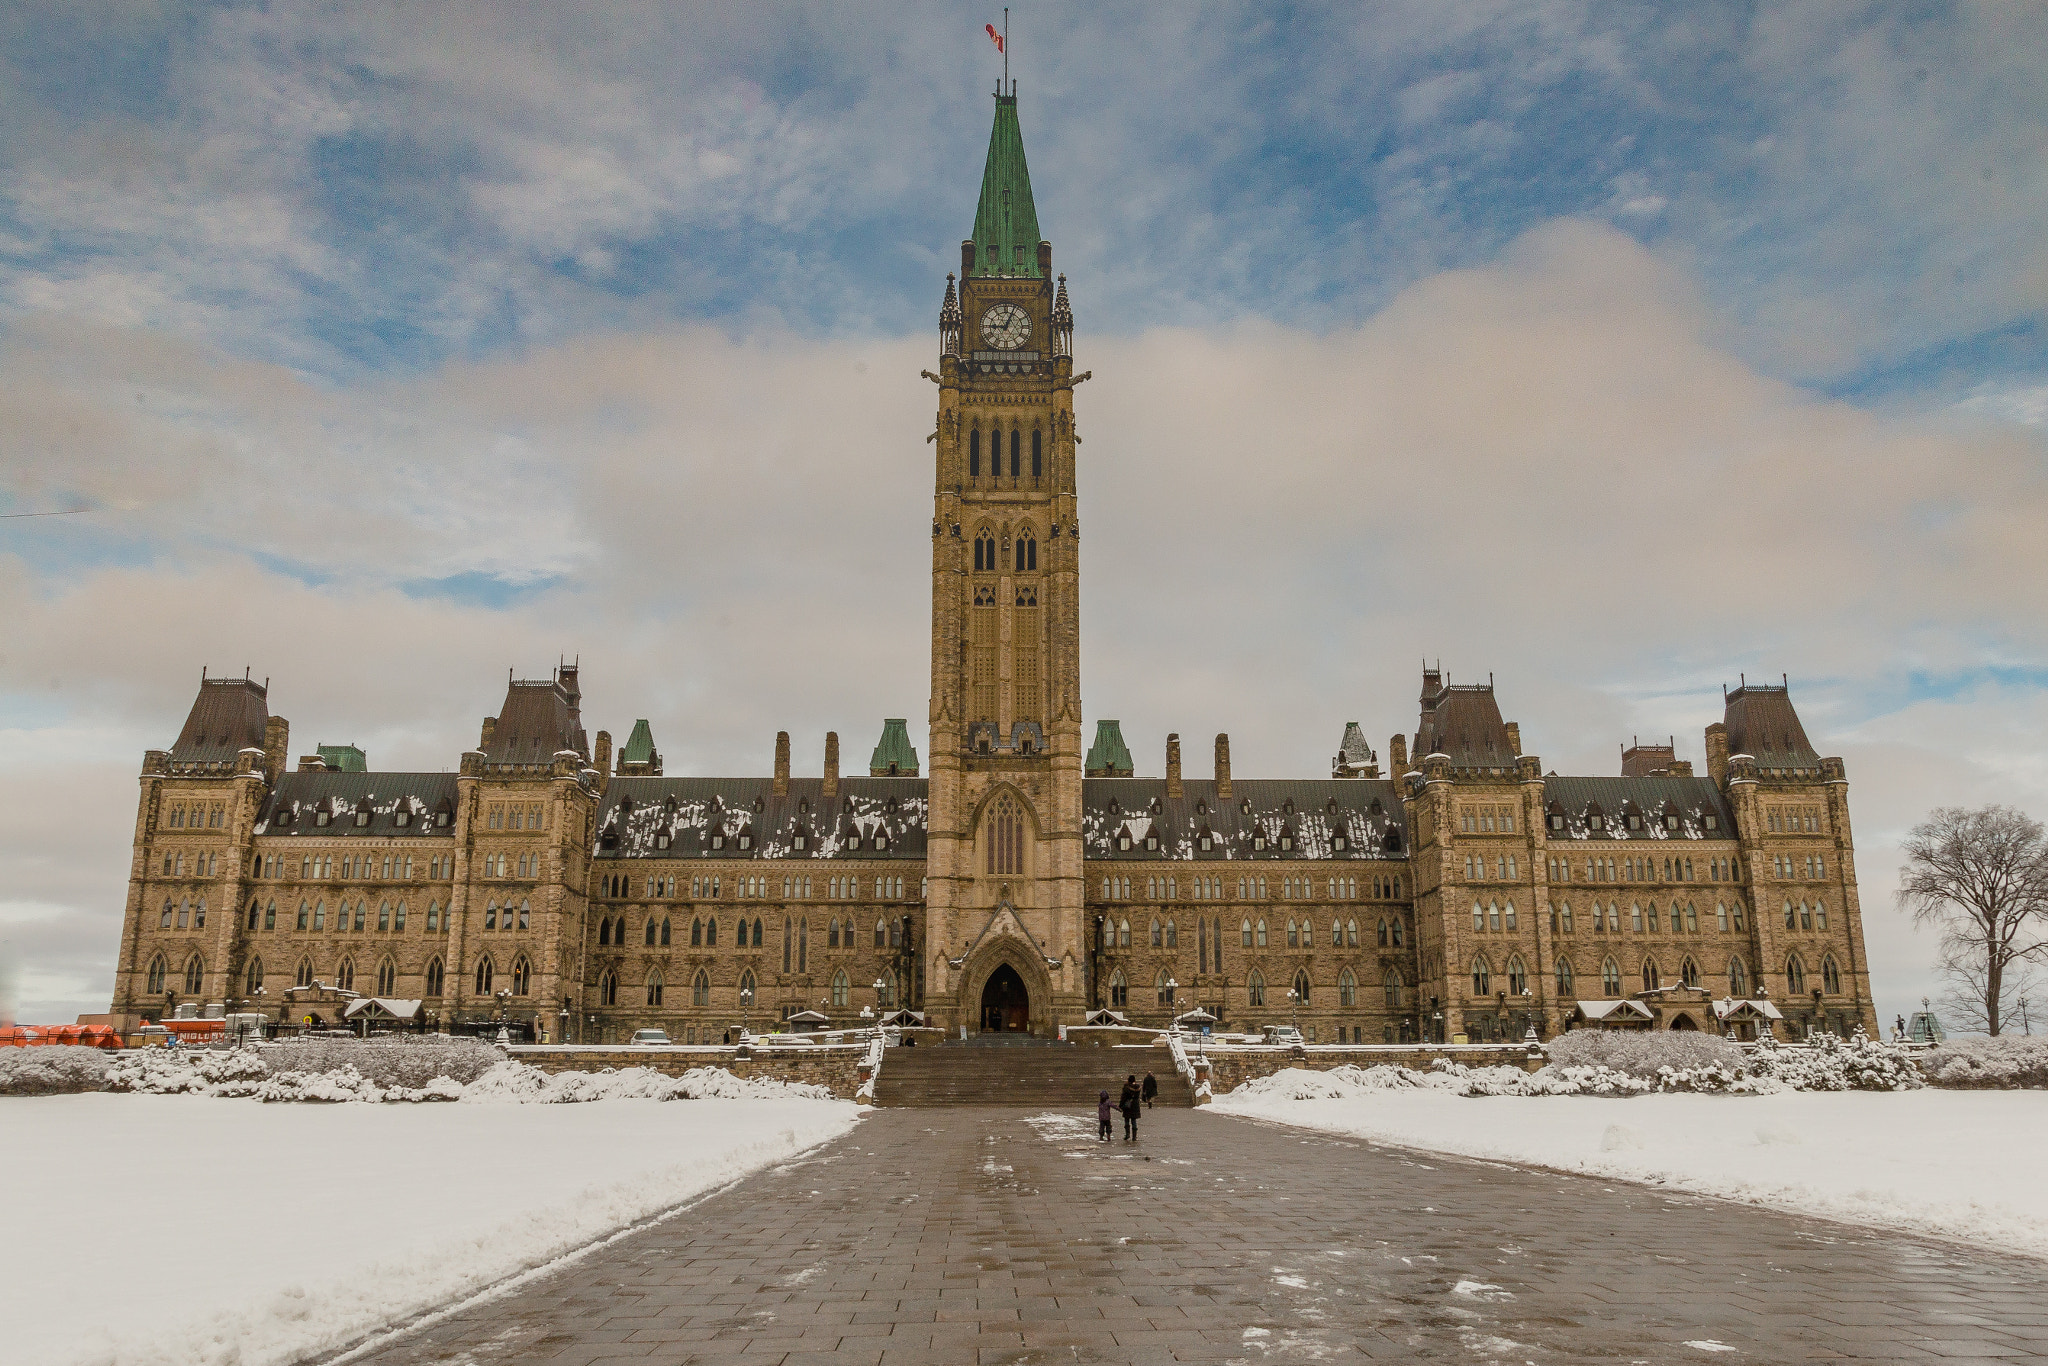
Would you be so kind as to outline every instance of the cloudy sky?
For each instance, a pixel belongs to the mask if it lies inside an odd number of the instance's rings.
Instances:
[[[1074,295],[1088,525],[1083,697],[1157,771],[1166,734],[1231,733],[1240,775],[1320,775],[1348,719],[1375,739],[1414,728],[1419,661],[1498,683],[1504,710],[1548,768],[1615,773],[1621,743],[1669,734],[1696,763],[1724,683],[1787,675],[1811,736],[1849,765],[1869,945],[1886,1018],[1928,991],[1931,949],[1891,908],[1897,840],[1933,805],[2001,801],[2048,812],[2048,13],[2007,5],[1425,3],[1358,7],[1013,5],[1013,64],[1040,219]],[[999,59],[981,31],[994,6],[165,4],[67,0],[0,11],[0,511],[0,538],[0,933],[24,1020],[106,1007],[143,751],[173,740],[204,668],[266,677],[295,744],[358,742],[378,768],[450,768],[518,674],[580,655],[592,729],[650,717],[672,772],[765,772],[778,728],[814,772],[829,728],[861,757],[887,715],[924,716],[931,365],[944,275],[971,223]]]

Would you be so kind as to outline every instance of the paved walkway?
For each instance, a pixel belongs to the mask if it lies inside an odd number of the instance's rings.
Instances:
[[[1553,1362],[2048,1360],[2048,1266],[1634,1187],[1448,1159],[1189,1111],[1154,1111],[1137,1146],[1094,1143],[1092,1118],[1034,1122],[1027,1112],[961,1108],[882,1110],[814,1157],[781,1167],[516,1292],[389,1344],[367,1358],[375,1363],[589,1363],[617,1358],[665,1363],[999,1363],[1355,1360]]]

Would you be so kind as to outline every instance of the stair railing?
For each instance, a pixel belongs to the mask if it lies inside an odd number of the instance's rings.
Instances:
[[[867,1052],[858,1065],[860,1081],[853,1099],[873,1104],[875,1096],[875,1089],[886,1051],[886,1040],[878,1029],[869,1042]]]

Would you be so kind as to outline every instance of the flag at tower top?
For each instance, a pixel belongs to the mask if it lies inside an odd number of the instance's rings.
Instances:
[[[1035,278],[1041,275],[1038,249],[1041,239],[1013,94],[997,94],[995,115],[972,239],[975,249],[973,276],[1014,276]]]

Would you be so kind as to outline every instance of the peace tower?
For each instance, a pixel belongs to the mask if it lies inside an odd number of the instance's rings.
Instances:
[[[948,277],[940,328],[939,401],[935,432],[927,935],[936,957],[928,991],[956,998],[959,1018],[980,1019],[988,1010],[1011,1012],[1010,1027],[1077,1017],[1086,1005],[1078,611],[1080,573],[1073,396],[1072,324],[1064,276],[1054,286],[1051,243],[1041,238],[1018,120],[1015,86],[999,92],[972,236],[962,242],[959,278]]]

